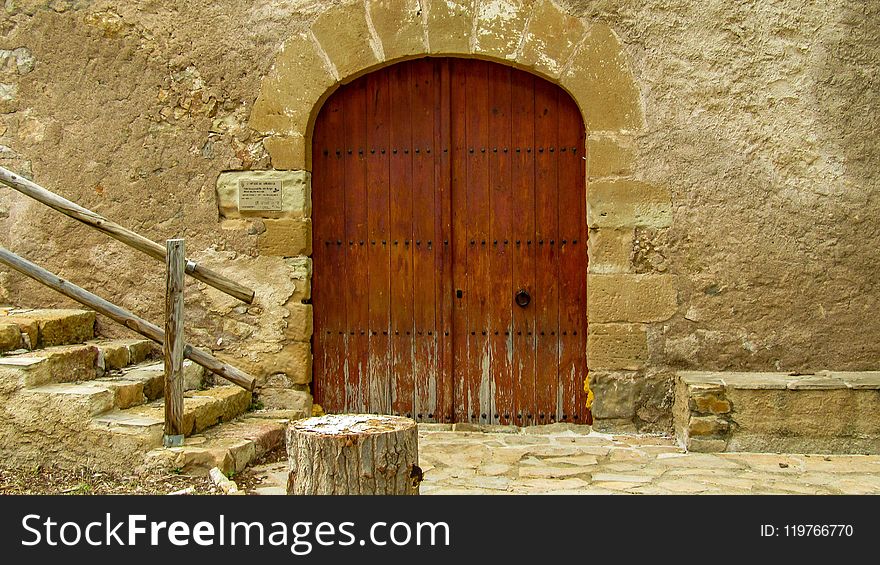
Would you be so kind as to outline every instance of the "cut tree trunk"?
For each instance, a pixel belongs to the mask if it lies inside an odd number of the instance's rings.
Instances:
[[[418,465],[418,439],[416,422],[411,419],[384,415],[346,414],[342,415],[328,415],[292,422],[288,429],[287,445],[289,465],[287,492],[294,495],[337,494],[370,495],[418,495],[422,473]]]

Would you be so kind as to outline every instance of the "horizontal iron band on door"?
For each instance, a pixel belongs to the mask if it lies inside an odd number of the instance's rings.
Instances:
[[[513,244],[518,245],[522,245],[522,240],[513,240],[512,243],[510,239],[494,240],[469,240],[470,245],[486,245],[490,244],[495,245],[508,245]],[[361,245],[389,245],[389,240],[348,240],[347,244],[350,246]],[[433,246],[433,240],[412,240],[406,239],[401,242],[407,246],[414,242],[416,246],[420,246],[424,243],[428,246]],[[323,241],[325,245],[336,245],[340,246],[346,243],[344,240],[336,240],[328,239]],[[548,240],[540,239],[536,241],[538,245],[542,245],[546,244],[553,245],[557,244],[557,239],[550,239]],[[572,244],[577,245],[579,239],[573,239],[569,240],[568,238],[558,241],[560,245]],[[391,245],[399,245],[402,240],[390,240]],[[530,239],[525,241],[526,245],[532,245],[533,241]],[[448,240],[444,240],[443,244],[448,246]]]
[[[374,330],[326,330],[327,335],[335,334],[342,335],[346,334],[351,335],[422,335],[428,336],[435,335],[439,336],[441,332],[434,330],[384,330],[380,331]],[[558,332],[555,330],[549,331],[537,331],[533,332],[526,330],[466,330],[458,333],[462,335],[467,335],[469,331],[471,335],[510,335],[515,333],[517,335],[550,335],[554,336],[558,333],[561,335],[578,335],[576,330],[565,330]],[[444,331],[442,335],[449,335],[449,331]]]
[[[340,148],[332,149],[326,148],[321,151],[324,156],[329,156],[334,153],[336,156],[353,155],[364,155],[367,151],[371,154],[388,154],[387,148],[372,148],[368,149],[362,148]],[[417,147],[415,148],[391,148],[391,154],[432,154],[432,148],[428,147],[423,150]],[[512,148],[504,147],[493,147],[489,148],[483,147],[467,147],[468,153],[475,153],[478,151],[482,153],[490,152],[495,153],[509,153]],[[534,148],[539,154],[546,152],[552,153],[556,152],[557,147],[551,146],[546,147],[541,146]],[[566,152],[577,153],[578,147],[573,147],[562,146],[558,148],[560,153]],[[514,147],[513,151],[519,153],[523,151],[531,154],[533,147]],[[443,152],[448,154],[448,148],[444,148]]]

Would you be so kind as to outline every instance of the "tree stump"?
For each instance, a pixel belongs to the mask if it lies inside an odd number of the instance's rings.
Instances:
[[[294,495],[341,494],[418,495],[422,474],[418,461],[418,439],[416,423],[412,419],[386,415],[346,414],[321,416],[293,422],[289,426],[287,436],[289,470],[287,493]]]

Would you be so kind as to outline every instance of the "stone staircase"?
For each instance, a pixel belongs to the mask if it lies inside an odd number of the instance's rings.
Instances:
[[[164,372],[159,348],[146,339],[96,339],[94,312],[79,310],[21,310],[0,308],[0,455],[6,464],[21,466],[55,465],[113,471],[144,471],[169,470],[198,474],[218,465],[226,474],[243,469],[249,462],[283,445],[288,414],[277,411],[251,411],[251,393],[234,385],[211,386],[202,367],[185,360],[184,428],[187,436],[183,447],[167,449],[162,447],[164,420]]]
[[[880,371],[851,372],[819,371],[812,373],[684,372],[677,374],[673,417],[676,434],[679,444],[690,451],[707,452],[740,451],[794,453],[880,454]]]

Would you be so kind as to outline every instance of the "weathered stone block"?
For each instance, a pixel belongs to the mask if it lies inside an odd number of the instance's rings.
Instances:
[[[310,152],[306,146],[304,135],[290,135],[288,136],[274,136],[266,137],[263,141],[264,147],[271,157],[271,164],[273,169],[278,170],[300,170],[311,171],[311,157]]]
[[[43,347],[58,345],[81,343],[93,338],[96,316],[95,312],[78,310],[48,310],[40,312],[39,316],[28,315],[37,320],[40,328],[40,342]]]
[[[251,405],[252,393],[236,386],[235,385],[216,387],[202,391],[188,392],[185,397],[184,404],[184,430],[192,430],[196,433],[218,423],[229,421],[246,411]]]
[[[300,411],[305,415],[310,415],[313,400],[311,395],[308,391],[286,388],[277,388],[263,387],[260,391],[260,397],[266,409],[274,409],[295,410]]]
[[[283,171],[265,170],[263,171],[239,171],[225,172],[220,174],[217,181],[217,196],[219,212],[222,218],[258,217],[271,218],[301,218],[311,216],[311,174],[305,171]],[[280,180],[282,184],[282,199],[280,211],[263,211],[239,210],[239,189],[241,180]]]
[[[677,436],[690,449],[704,451],[711,450],[816,453],[880,453],[880,435],[876,415],[880,409],[880,382],[867,373],[864,379],[857,379],[872,388],[856,388],[842,387],[797,389],[784,386],[785,382],[792,383],[805,378],[815,378],[829,381],[842,378],[840,374],[825,372],[809,376],[800,376],[778,373],[683,372],[679,375],[676,387],[675,424]],[[708,442],[693,443],[711,434],[723,436],[724,444]]]
[[[293,293],[287,303],[292,303],[296,304],[311,298],[311,279],[297,279],[293,281],[295,286]]]
[[[589,233],[589,260],[588,267],[590,273],[623,273],[629,271],[632,263],[633,245],[633,230],[629,228],[606,228],[598,229],[590,228]]]
[[[590,324],[588,340],[588,363],[591,369],[614,369],[637,370],[644,366],[648,354],[646,330],[642,324]]]
[[[300,33],[287,40],[275,63],[274,69],[263,81],[258,98],[255,102],[249,120],[250,127],[258,132],[288,136],[303,136],[308,130],[312,110],[318,102],[338,81],[327,67],[317,45],[307,33]],[[275,164],[276,168],[298,168],[281,163]]]
[[[426,0],[428,10],[427,17],[429,49],[432,54],[460,54],[469,53],[475,11],[475,0]]]
[[[136,364],[140,363],[151,357],[154,353],[158,353],[159,346],[150,341],[144,340],[132,340],[129,342],[130,364]]]
[[[639,94],[620,42],[612,30],[606,24],[596,23],[590,28],[584,41],[573,57],[569,68],[561,78],[561,84],[574,95],[585,116],[586,127],[588,131],[636,130],[642,126],[643,120]]]
[[[95,346],[89,345],[56,347],[48,350],[36,350],[27,356],[43,360],[27,369],[23,374],[23,383],[27,386],[37,386],[50,383],[73,382],[91,380],[96,377],[98,350]]]
[[[311,381],[312,363],[311,347],[309,342],[292,342],[283,346],[279,351],[271,353],[250,354],[245,356],[237,356],[223,352],[216,352],[217,357],[244,370],[259,380],[264,380],[275,373],[285,373],[292,383],[299,384],[306,384]]]
[[[266,230],[258,236],[258,249],[261,254],[288,257],[312,255],[312,224],[310,219],[266,219],[265,224]]]
[[[523,35],[524,29],[535,0],[483,0],[478,3],[476,15],[476,22],[475,53],[510,59],[514,57]]]
[[[298,341],[305,341],[309,340],[313,332],[313,308],[311,304],[291,304],[287,306],[290,313],[286,320],[286,326],[284,334],[287,339]]]
[[[99,367],[103,361],[103,366],[105,370],[113,370],[120,369],[126,366],[130,363],[131,355],[128,343],[112,342],[111,343],[101,344],[98,346],[99,350]]]
[[[689,437],[704,436],[721,436],[727,434],[730,428],[730,423],[726,420],[716,416],[691,416],[688,426],[687,431]]]
[[[21,404],[17,407],[22,413],[15,416],[19,418],[33,419],[37,422],[46,424],[46,417],[54,412],[58,415],[52,418],[76,427],[78,420],[105,412],[113,408],[114,393],[106,388],[90,384],[56,383],[27,389],[22,391],[19,397]]]
[[[83,310],[51,309],[39,309],[17,313],[3,319],[3,323],[13,323],[18,324],[22,332],[26,334],[32,348],[39,346],[46,347],[81,343],[94,338],[95,312]]]
[[[658,373],[645,376],[636,414],[637,418],[636,422],[640,432],[653,433],[668,433],[673,430],[672,419],[672,410],[674,403],[674,380],[671,374]]]
[[[381,48],[374,41],[367,22],[365,4],[359,0],[323,11],[311,26],[312,32],[336,69],[339,77],[344,80],[382,61],[376,51]]]
[[[201,388],[204,383],[205,374],[207,371],[201,366],[190,360],[185,360],[183,365],[184,373],[184,390],[197,390]],[[227,381],[219,377],[216,379],[223,384],[227,384]]]
[[[250,440],[254,443],[256,458],[278,447],[284,445],[285,437],[286,425],[279,421],[274,421],[267,419],[250,417],[242,419],[242,429],[236,430],[235,435],[243,437]]]
[[[100,384],[107,387],[114,392],[114,407],[120,409],[124,409],[143,404],[146,399],[144,392],[145,382],[137,380],[115,379],[113,381],[105,382],[101,382]]]
[[[172,469],[176,471],[192,475],[207,474],[208,470],[215,467],[219,468],[224,474],[231,474],[235,472],[235,461],[227,449],[208,449],[197,446],[186,446],[181,448],[157,449],[149,452],[146,457],[146,468],[151,469]]]
[[[292,388],[294,385],[285,373],[276,373],[267,377],[263,385],[263,388]]]
[[[689,398],[689,405],[691,410],[703,414],[725,414],[731,412],[731,404],[723,395],[713,392],[692,392]]]
[[[367,0],[367,8],[374,28],[383,48],[385,60],[389,61],[407,56],[424,54],[427,50],[426,41],[426,31],[424,26],[421,12],[422,8],[419,0]]]
[[[39,347],[39,326],[37,321],[14,316],[12,317],[3,318],[5,323],[13,323],[19,326],[20,333],[20,337],[22,341],[22,346],[29,349],[33,349]]]
[[[11,351],[19,348],[21,344],[21,331],[18,325],[13,323],[0,322],[0,352]]]
[[[590,135],[587,144],[588,159],[587,174],[590,179],[626,175],[632,173],[635,155],[631,139],[620,136],[613,137],[606,135]]]
[[[688,451],[702,453],[712,453],[723,452],[727,450],[728,440],[723,438],[716,438],[695,437],[689,438],[685,447]]]
[[[673,316],[677,308],[676,290],[673,283],[673,277],[669,275],[638,275],[616,274],[614,275],[590,275],[588,285],[588,320],[593,323],[612,322],[654,322],[666,320]]]
[[[580,20],[565,13],[552,0],[541,0],[535,4],[523,39],[522,47],[516,58],[517,62],[551,77],[558,77],[560,73],[585,33],[585,27]]]
[[[609,181],[601,181],[589,184],[587,201],[588,207],[588,225],[592,228],[610,227],[614,228],[627,227],[668,227],[672,222],[672,205],[670,193],[667,189],[643,182],[626,179]]]
[[[595,396],[591,410],[594,419],[622,419],[631,420],[635,415],[643,382],[641,376],[633,373],[622,373],[595,371],[591,371],[589,375],[591,389]]]

